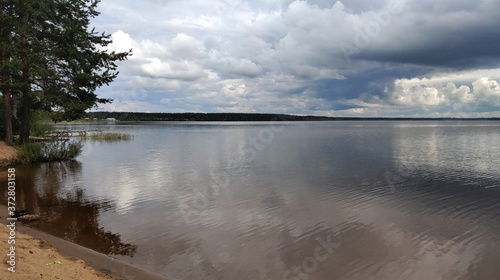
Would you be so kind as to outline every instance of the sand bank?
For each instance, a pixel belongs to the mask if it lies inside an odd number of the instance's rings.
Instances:
[[[15,160],[17,155],[16,149],[10,146],[6,145],[4,141],[0,141],[0,165],[7,165]]]

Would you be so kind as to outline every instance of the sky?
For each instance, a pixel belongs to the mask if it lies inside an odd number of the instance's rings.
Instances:
[[[500,2],[496,0],[345,0],[341,1],[319,0],[257,0],[251,1],[229,0],[102,0],[97,9],[102,13],[91,22],[91,26],[112,36],[113,44],[107,47],[111,51],[133,50],[133,55],[126,61],[119,63],[120,76],[111,84],[96,91],[99,96],[114,99],[113,103],[100,105],[98,110],[138,112],[222,112],[281,113],[303,115],[373,117],[500,117]]]

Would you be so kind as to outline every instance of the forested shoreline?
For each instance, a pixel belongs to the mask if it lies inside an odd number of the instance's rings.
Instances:
[[[500,118],[392,118],[376,117],[372,118],[360,117],[337,117],[315,116],[305,116],[281,114],[259,113],[179,113],[156,113],[134,112],[87,112],[87,120],[100,120],[113,119],[119,121],[244,121],[318,121],[361,120],[500,120]]]

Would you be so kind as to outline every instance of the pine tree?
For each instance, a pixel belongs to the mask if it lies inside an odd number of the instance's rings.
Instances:
[[[13,22],[13,18],[10,16],[12,12],[8,3],[8,1],[0,0],[0,63],[1,61],[0,70],[0,90],[2,93],[2,99],[4,116],[5,126],[5,143],[11,146],[13,141],[12,139],[13,135],[12,126],[12,92],[13,88],[10,73],[12,72],[10,60],[11,62],[12,52],[11,33]]]
[[[99,104],[111,102],[111,100],[100,98],[95,94],[96,89],[113,81],[118,74],[116,62],[126,60],[132,52],[110,52],[105,49],[112,42],[109,35],[89,30],[90,20],[100,14],[96,9],[100,1],[72,0],[2,0],[2,15],[6,22],[11,22],[11,26],[2,29],[2,41],[8,42],[2,45],[2,65],[11,64],[7,67],[2,67],[1,89],[4,96],[4,108],[8,105],[5,99],[9,93],[18,92],[20,96],[20,104],[22,117],[19,143],[25,143],[29,140],[30,124],[30,115],[33,110],[43,110],[49,112],[54,121],[71,120],[82,117],[86,110]],[[9,112],[4,109],[5,118],[12,116],[12,110]],[[6,141],[8,135],[6,126]]]

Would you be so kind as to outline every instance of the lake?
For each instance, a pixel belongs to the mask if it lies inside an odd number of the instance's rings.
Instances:
[[[295,279],[497,279],[500,274],[500,134],[500,121],[367,121],[211,123],[185,122],[163,122],[61,125],[66,129],[98,129],[134,134],[133,140],[111,143],[85,141],[84,153],[74,162],[31,165],[16,168],[18,209],[25,208],[42,214],[43,219],[34,223],[43,230],[172,279]]]

